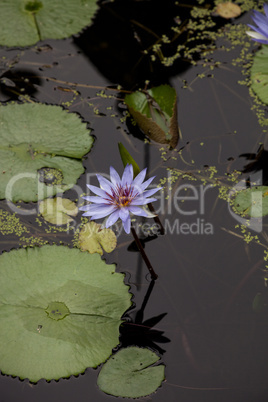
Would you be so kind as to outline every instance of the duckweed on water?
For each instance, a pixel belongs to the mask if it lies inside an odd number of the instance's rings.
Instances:
[[[2,235],[5,235],[14,234],[17,236],[21,236],[26,234],[31,232],[22,224],[21,223],[19,219],[14,212],[13,214],[12,214],[8,212],[1,209],[0,210],[0,231]]]
[[[31,232],[32,228],[31,226],[27,227],[22,223],[19,218],[15,213],[11,213],[4,210],[0,209],[0,233],[7,238],[8,243],[10,243],[16,247],[19,245],[24,247],[29,246],[33,246],[37,245],[40,246],[46,244],[47,240],[43,239],[42,236],[34,235]],[[12,243],[14,238],[14,244]]]

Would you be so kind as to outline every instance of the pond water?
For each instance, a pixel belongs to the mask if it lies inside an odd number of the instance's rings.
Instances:
[[[165,380],[157,392],[141,399],[146,401],[221,402],[262,402],[268,399],[268,348],[267,291],[264,278],[264,251],[267,246],[267,219],[263,219],[263,230],[258,233],[251,231],[244,233],[240,222],[231,211],[225,196],[235,183],[257,172],[265,174],[265,150],[261,162],[250,167],[261,143],[265,146],[266,138],[248,86],[238,83],[246,79],[243,73],[247,60],[233,63],[241,54],[243,43],[231,46],[224,34],[226,24],[246,24],[251,20],[248,12],[233,20],[214,19],[217,24],[212,31],[222,27],[223,34],[217,41],[217,49],[209,56],[200,54],[195,65],[178,58],[170,68],[141,56],[141,48],[149,47],[152,42],[151,31],[165,33],[179,14],[176,2],[169,2],[165,14],[161,13],[162,3],[157,1],[151,22],[152,5],[150,1],[109,2],[103,1],[92,25],[80,35],[62,40],[46,40],[28,48],[1,48],[0,55],[5,83],[1,85],[0,101],[4,104],[13,101],[24,101],[27,95],[32,101],[58,105],[79,114],[92,130],[95,140],[93,148],[83,161],[85,171],[76,184],[85,191],[87,182],[97,185],[95,173],[108,174],[111,165],[121,174],[123,169],[118,150],[119,141],[125,146],[141,168],[147,167],[150,176],[156,175],[155,181],[165,188],[154,205],[165,228],[165,235],[148,236],[141,234],[142,244],[159,278],[153,283],[131,235],[120,233],[117,247],[112,253],[103,255],[106,261],[117,265],[117,272],[126,273],[125,282],[130,285],[134,305],[126,315],[126,322],[121,329],[120,347],[134,345],[150,348],[160,356],[165,368]],[[144,87],[144,80],[149,80],[151,86],[167,83],[176,89],[178,100],[178,122],[182,137],[174,151],[145,138],[144,134],[126,118],[125,92]],[[101,392],[96,385],[99,367],[76,377],[48,382],[42,380],[35,384],[5,375],[0,376],[1,402],[22,401],[107,401],[115,398]],[[73,245],[74,231],[47,230],[44,221],[41,226],[36,222],[37,215],[17,215],[20,223],[30,231],[24,239],[15,229],[8,231],[1,221],[1,252],[28,245],[41,243]],[[63,194],[65,198],[77,199],[77,194],[71,190]],[[0,206],[3,211],[10,212],[10,206],[2,199]],[[261,245],[253,239],[248,241],[247,233],[258,235]],[[258,48],[253,42],[247,50],[249,54]],[[35,203],[19,204],[24,208],[35,208]],[[179,42],[175,42],[166,51],[172,53]],[[80,212],[76,221],[77,228],[81,220]],[[237,171],[242,172],[240,180],[236,175]]]

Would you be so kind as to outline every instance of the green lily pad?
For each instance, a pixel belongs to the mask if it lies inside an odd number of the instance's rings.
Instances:
[[[101,390],[106,393],[111,395],[132,398],[137,398],[145,396],[155,392],[164,379],[164,365],[151,366],[160,359],[157,355],[148,349],[133,347],[129,347],[121,350],[110,358],[103,366],[98,377],[97,383]]]
[[[238,192],[234,200],[234,208],[237,213],[243,216],[248,216],[256,218],[262,217],[268,215],[268,186],[255,186]]]
[[[42,378],[49,380],[76,375],[83,372],[88,367],[95,367],[107,359],[119,341],[119,327],[121,323],[121,315],[131,306],[129,289],[123,282],[123,274],[115,273],[115,266],[106,264],[97,253],[93,255],[63,246],[46,246],[33,248],[13,250],[0,256],[0,369],[2,373],[20,377],[35,382]]]
[[[78,214],[78,208],[74,202],[68,199],[60,197],[50,198],[40,202],[39,205],[39,212],[47,222],[57,225],[64,225],[68,223],[73,222],[73,217]]]
[[[110,229],[104,228],[106,229],[101,229],[101,225],[91,221],[83,226],[82,230],[79,234],[79,240],[78,244],[79,248],[83,251],[87,251],[90,253],[98,253],[101,255],[103,254],[103,250],[108,253],[112,252],[116,248],[117,240],[115,233]]]
[[[97,0],[63,0],[59,1],[49,0],[0,0],[0,13],[2,22],[0,26],[0,44],[6,46],[27,46],[32,45],[41,40],[52,38],[53,39],[62,39],[80,32],[84,27],[91,24],[94,15],[97,9]]]
[[[21,200],[26,202],[41,200],[63,192],[73,187],[77,180],[84,171],[82,158],[90,149],[93,143],[93,139],[85,123],[83,123],[77,114],[69,113],[58,106],[28,103],[30,104],[12,104],[0,107],[0,199],[6,198],[14,202]],[[54,181],[48,181],[49,176],[55,177]]]
[[[266,104],[268,104],[268,45],[263,45],[260,50],[256,52],[253,60],[253,64],[251,68],[251,87],[255,93],[256,93],[260,100]]]
[[[175,89],[167,85],[160,85],[162,86],[155,87],[147,91],[137,91],[129,95],[125,95],[125,102],[128,107],[129,111],[140,127],[148,137],[161,144],[168,144],[173,148],[176,146],[179,138],[179,130],[177,120],[177,98]]]

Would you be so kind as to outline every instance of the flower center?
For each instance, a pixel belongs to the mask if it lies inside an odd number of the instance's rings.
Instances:
[[[124,196],[119,196],[117,201],[116,202],[117,205],[121,207],[125,207],[126,206],[130,203],[132,199],[128,197]]]
[[[127,186],[123,187],[118,185],[116,189],[112,189],[112,195],[109,195],[109,202],[115,204],[117,207],[122,208],[120,207],[125,207],[130,204],[133,200],[138,194],[139,193],[134,191],[134,187],[130,186]]]

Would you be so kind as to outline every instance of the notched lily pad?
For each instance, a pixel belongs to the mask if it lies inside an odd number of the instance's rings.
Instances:
[[[261,49],[256,52],[253,59],[253,64],[251,68],[251,87],[256,94],[263,103],[268,104],[268,46],[262,46]]]
[[[262,217],[268,215],[268,186],[255,186],[238,192],[234,200],[234,208],[235,212],[243,216],[247,216],[251,217],[256,218]]]
[[[57,225],[64,225],[73,222],[73,217],[78,214],[78,208],[74,202],[68,199],[60,197],[58,197],[51,199],[47,199],[39,203],[39,212],[47,222]]]
[[[86,367],[95,367],[107,359],[119,342],[119,327],[122,321],[121,317],[131,304],[128,288],[123,281],[125,275],[115,272],[115,266],[106,264],[97,253],[93,255],[63,246],[47,246],[15,250],[4,253],[0,256],[0,369],[3,373],[36,382],[42,378],[49,380],[76,375],[85,371]]]
[[[14,202],[21,200],[27,202],[41,200],[63,192],[72,187],[84,171],[82,160],[83,156],[88,153],[93,143],[93,139],[86,125],[77,114],[65,111],[60,106],[37,104],[12,104],[0,107],[0,199],[6,198]]]
[[[179,131],[177,119],[177,98],[175,89],[167,85],[161,85],[161,86],[153,88],[143,92],[137,91],[125,97],[125,102],[128,107],[129,111],[140,127],[148,137],[157,142],[163,144],[169,144],[172,148],[176,147],[179,137]]]
[[[155,366],[151,366],[159,360],[159,357],[154,353],[148,349],[135,347],[129,347],[119,351],[108,360],[103,366],[98,377],[97,383],[101,390],[106,393],[111,395],[132,398],[139,398],[150,394],[156,391],[164,379],[164,365],[162,364]]]
[[[87,251],[90,253],[98,253],[101,255],[103,254],[103,250],[108,253],[112,252],[116,248],[117,240],[115,233],[109,228],[101,229],[101,225],[94,222],[90,222],[85,224],[79,234],[79,240],[78,244],[79,248],[83,251]]]
[[[52,38],[53,39],[62,39],[80,32],[84,27],[91,24],[94,15],[97,9],[97,0],[63,0],[56,2],[53,0],[0,0],[0,13],[2,22],[0,26],[0,44],[6,46],[27,46],[32,45],[41,40]]]

